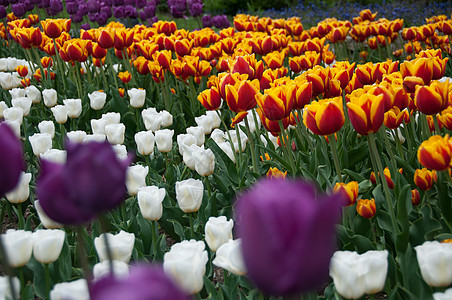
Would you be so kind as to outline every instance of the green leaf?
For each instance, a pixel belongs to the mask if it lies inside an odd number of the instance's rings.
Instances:
[[[357,249],[359,253],[363,253],[370,250],[374,250],[374,248],[371,241],[367,238],[361,235],[356,235],[348,229],[341,225],[337,225],[337,230],[339,238],[343,244],[348,244],[346,243],[351,242]]]
[[[33,271],[33,284],[35,293],[41,298],[43,299],[47,298],[46,290],[45,273],[45,269],[43,265],[37,261],[36,261],[33,256],[28,263],[27,266],[29,268]]]
[[[397,236],[396,243],[396,247],[397,251],[401,252],[405,252],[407,245],[408,247],[409,235],[409,221],[408,217],[409,213],[409,208],[411,208],[411,186],[408,184],[403,187],[403,188],[397,201],[397,216],[398,222],[401,228],[401,232]]]
[[[150,252],[151,244],[157,241],[152,241],[151,236],[152,238],[152,230],[151,225],[150,225],[148,220],[144,219],[140,212],[138,213],[136,217],[140,230],[138,231],[141,237],[143,245],[143,249],[144,253],[148,253]]]
[[[167,220],[172,223],[174,227],[174,232],[179,236],[180,240],[184,240],[185,239],[185,235],[183,226],[176,220],[172,219]]]
[[[205,287],[209,297],[212,297],[214,299],[216,298],[218,294],[215,288],[215,287],[212,282],[207,276],[204,276],[203,278]]]

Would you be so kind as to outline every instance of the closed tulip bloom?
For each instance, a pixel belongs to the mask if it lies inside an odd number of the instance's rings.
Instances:
[[[430,189],[433,185],[434,181],[435,183],[437,179],[436,171],[435,170],[431,171],[425,168],[421,169],[416,169],[414,176],[414,182],[418,188],[419,187],[422,190],[426,191]]]
[[[98,44],[103,48],[106,49],[112,48],[114,44],[115,32],[115,30],[113,29],[107,28],[109,29],[102,29],[100,30],[99,35],[97,39]]]
[[[46,215],[41,206],[39,203],[39,200],[36,200],[34,203],[35,208],[38,214],[38,216],[43,226],[44,227],[48,229],[58,229],[63,227],[63,224],[61,224],[52,220]]]
[[[410,61],[404,61],[400,66],[400,71],[402,74],[403,78],[410,76],[415,76],[420,78],[423,80],[424,84],[428,85],[432,79],[433,75],[433,58],[417,58]]]
[[[137,132],[134,137],[135,141],[137,145],[137,152],[142,155],[149,155],[153,153],[154,151],[155,138],[152,132],[153,131],[140,131],[142,132]]]
[[[434,115],[440,112],[447,107],[448,103],[449,81],[441,83],[437,81],[433,82],[430,86],[417,86],[416,89],[414,98],[416,106],[420,112],[429,115]]]
[[[336,98],[324,99],[320,100],[311,102],[311,104],[307,105],[304,111],[303,117],[303,121],[306,127],[310,129],[314,133],[318,135],[329,135],[335,133],[341,129],[345,121],[342,102],[342,97],[334,97]]]
[[[45,230],[38,230],[33,233],[33,255],[36,260],[42,263],[46,264],[54,262],[57,260],[61,252],[64,243],[65,237],[65,231],[56,229],[49,229]]]
[[[160,219],[162,215],[163,208],[162,203],[165,197],[166,193],[165,188],[159,188],[156,186],[145,186],[147,187],[142,187],[138,189],[137,197],[140,210],[144,218],[151,221],[155,221]]]
[[[12,107],[17,107],[22,108],[23,112],[23,116],[28,116],[29,113],[31,108],[32,102],[30,98],[26,97],[21,97],[17,98],[11,99]]]
[[[21,172],[21,174],[18,183],[14,189],[6,193],[6,197],[9,202],[14,203],[22,203],[26,201],[29,197],[30,192],[29,188],[29,184],[33,175],[30,173]]]
[[[449,136],[442,137],[437,135],[431,137],[420,145],[418,149],[417,156],[419,161],[421,165],[429,169],[440,171],[446,170],[451,166],[452,152],[452,148],[449,141]]]
[[[192,212],[198,211],[202,203],[204,188],[203,184],[201,180],[196,180],[191,178],[186,180],[176,182],[175,188],[176,194],[176,198],[179,206],[181,210],[187,213]]]
[[[103,233],[98,237],[95,238],[94,241],[95,248],[101,262],[107,260],[108,260],[107,252],[104,235],[107,235],[107,237],[112,257],[113,260],[122,261],[128,263],[130,260],[134,246],[135,239],[135,235],[121,230],[118,234],[114,235],[110,233]]]
[[[146,175],[147,177],[149,171],[149,167],[147,166],[145,167],[141,165],[136,165],[128,167],[127,174],[126,184],[129,195],[137,195],[139,188],[147,186],[146,185]]]
[[[399,107],[395,106],[393,108],[388,111],[384,114],[384,123],[387,128],[392,129],[397,129],[405,118],[409,111],[405,110],[400,111]]]
[[[365,218],[370,219],[376,214],[376,207],[375,200],[373,199],[358,199],[356,209],[359,215]]]
[[[335,224],[339,220],[340,210],[340,203],[337,196],[316,196],[315,188],[306,182],[280,179],[267,179],[257,183],[252,190],[241,196],[237,203],[238,233],[242,241],[242,251],[248,275],[262,291],[274,295],[293,295],[316,289],[324,283],[328,273],[328,267],[330,259],[334,251],[335,235]]]
[[[452,288],[448,288],[450,289],[447,289],[442,293],[443,292],[439,292],[433,293],[433,299],[436,300],[445,300],[452,299]]]
[[[130,99],[130,105],[135,108],[139,108],[143,107],[145,101],[146,95],[146,90],[142,89],[133,88],[127,91]]]
[[[84,278],[77,280],[69,282],[64,282],[55,284],[50,292],[50,300],[89,300],[90,298],[88,286],[88,282]]]
[[[347,105],[348,109],[348,114],[351,122],[356,132],[362,135],[366,135],[370,133],[374,133],[377,132],[383,123],[384,119],[384,103],[382,94],[377,96],[368,94],[364,94],[359,97],[352,97]]]
[[[90,100],[90,107],[95,110],[100,110],[105,106],[106,100],[106,93],[105,93],[101,91],[95,91],[91,93],[88,93],[88,96]]]
[[[127,84],[131,80],[131,76],[130,72],[126,71],[124,72],[119,72],[117,76],[118,76],[118,77],[123,83]]]
[[[199,94],[197,98],[201,103],[207,110],[214,110],[218,109],[221,105],[222,104],[222,100],[219,92],[217,88],[216,87],[212,87],[209,89],[207,89],[203,91]]]
[[[2,196],[16,187],[23,175],[21,171],[24,165],[23,151],[21,142],[15,135],[9,125],[4,122],[0,123],[0,137],[1,135],[0,144],[0,196]]]
[[[172,139],[174,134],[174,130],[164,129],[163,130],[159,130],[155,132],[155,141],[157,145],[157,148],[160,152],[165,153],[170,152],[172,149]]]
[[[68,116],[67,111],[67,107],[64,105],[58,105],[56,106],[51,108],[51,110],[55,119],[55,121],[59,124],[65,124],[67,121]]]
[[[202,146],[204,144],[205,140],[205,131],[203,127],[199,126],[190,126],[192,127],[188,127],[186,130],[187,133],[190,134],[196,138],[196,143],[198,146]]]
[[[64,164],[66,161],[67,154],[65,150],[54,149],[50,149],[40,155],[40,158],[46,160],[57,163]]]
[[[57,103],[57,94],[56,90],[52,89],[44,89],[42,92],[42,94],[44,101],[45,106],[50,107],[52,107],[56,105]]]
[[[266,118],[272,121],[278,121],[283,119],[289,116],[292,110],[295,97],[296,87],[294,84],[283,86],[278,86],[265,90],[264,95],[258,93],[256,97],[257,102],[263,113]]]
[[[242,111],[247,111],[256,107],[256,102],[255,96],[259,91],[259,81],[256,79],[252,81],[246,80],[237,82],[233,85],[227,84],[225,87],[225,99],[230,109],[235,112],[238,113]]]
[[[230,239],[230,240],[219,247],[216,253],[215,259],[211,262],[216,266],[224,269],[236,275],[242,276],[246,274],[246,268],[244,263],[243,258],[241,247],[241,239],[234,240]]]
[[[0,276],[0,297],[2,297],[5,299],[13,299],[11,292],[11,287],[9,278],[6,276]],[[13,276],[12,281],[14,286],[15,298],[16,299],[20,299],[20,288],[21,286],[19,278]]]
[[[207,176],[211,175],[214,171],[215,167],[215,157],[211,149],[200,149],[194,154],[195,168],[196,172],[201,176]]]
[[[390,171],[388,167],[387,166],[384,170],[384,173],[385,179],[389,188],[392,189],[393,189],[394,185],[394,183],[391,177]],[[370,179],[370,181],[373,183],[371,184],[376,184],[375,172],[371,172]],[[378,176],[380,176],[380,174],[381,173],[377,172]]]
[[[111,144],[122,144],[124,143],[125,133],[125,125],[121,123],[117,124],[110,124],[105,126],[105,131],[107,138],[108,142]]]
[[[173,123],[173,117],[168,111],[164,110],[163,110],[158,113],[161,118],[161,126],[164,127],[168,127],[172,125]]]
[[[356,181],[352,181],[346,184],[341,182],[336,183],[336,184],[333,189],[333,193],[337,193],[342,195],[344,200],[343,206],[350,206],[356,203],[358,195],[359,187],[358,182]]]
[[[191,134],[186,133],[188,134],[179,134],[177,137],[177,143],[179,148],[179,152],[183,157],[184,152],[192,145],[195,144],[196,146],[197,138]]]
[[[41,174],[37,181],[37,196],[44,211],[51,219],[64,224],[81,224],[91,220],[99,214],[114,208],[121,204],[126,194],[126,170],[130,160],[119,160],[110,144],[106,142],[90,142],[78,144],[66,143],[67,160],[64,165],[49,162],[41,160]]]
[[[187,240],[174,244],[171,248],[169,252],[165,253],[163,263],[163,267],[166,274],[175,280],[175,281],[186,294],[195,294],[201,291],[204,284],[203,279],[206,269],[206,264],[208,260],[207,252],[205,249],[205,244],[201,241],[192,240],[187,241]]]
[[[204,150],[204,146],[198,146],[195,144],[189,145],[191,146],[186,147],[183,153],[183,161],[189,169],[194,170],[195,170],[196,162],[196,156],[198,152],[198,151],[202,151]]]
[[[212,132],[213,126],[213,119],[210,117],[206,115],[203,115],[199,117],[195,117],[195,122],[198,126],[203,128],[204,132],[205,135],[209,134]]]
[[[73,131],[67,132],[67,137],[70,142],[75,143],[82,143],[85,139],[87,135],[85,131],[79,130],[75,130],[77,131]]]
[[[222,245],[232,239],[232,229],[234,225],[234,221],[232,219],[228,220],[225,216],[220,216],[218,217],[209,217],[209,219],[206,223],[205,228],[205,238],[206,242],[210,249],[214,252]]]
[[[55,133],[55,126],[53,121],[41,121],[38,125],[38,127],[40,131],[40,133],[46,133],[50,135],[53,140]]]
[[[437,241],[427,241],[420,245],[415,247],[418,262],[423,279],[429,285],[435,287],[448,287],[452,282],[452,243],[441,243]]]
[[[335,288],[340,295],[348,299],[359,299],[365,294],[375,294],[383,289],[386,278],[388,267],[388,250],[381,251],[369,251],[360,255],[355,252],[347,251],[336,251],[333,256],[330,263],[330,275],[333,279]]]
[[[419,192],[417,189],[415,189],[411,191],[411,201],[414,206],[415,206],[419,205],[421,200]]]
[[[29,141],[32,147],[32,148],[34,155],[38,156],[38,157],[43,153],[52,148],[52,139],[50,135],[46,133],[35,133],[35,134],[29,137]]]
[[[23,115],[24,117],[23,109],[20,107],[10,107],[12,108],[7,108],[3,110],[3,113],[5,121],[17,121],[21,126],[23,122]]]
[[[14,268],[25,266],[31,258],[33,248],[33,244],[32,233],[29,231],[20,230],[8,229],[5,234],[1,234],[2,241],[4,245],[7,254],[8,260],[9,265]]]
[[[67,114],[69,118],[78,118],[80,115],[82,111],[82,104],[81,99],[64,99],[63,102],[67,109]]]
[[[296,83],[296,93],[293,104],[293,108],[296,109],[303,109],[305,105],[309,104],[312,98],[312,83],[310,82],[306,82],[302,83]]]
[[[93,266],[93,273],[94,281],[97,281],[103,277],[110,277],[112,271],[113,271],[114,277],[117,278],[124,278],[128,276],[129,274],[129,265],[126,263],[122,261],[112,260],[113,266],[113,270],[110,269],[110,263],[107,259],[105,261],[98,263]]]

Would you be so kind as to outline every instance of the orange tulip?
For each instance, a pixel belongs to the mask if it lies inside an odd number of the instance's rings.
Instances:
[[[336,98],[324,99],[312,102],[304,108],[303,121],[306,127],[310,129],[314,134],[321,135],[329,135],[334,133],[340,130],[344,124],[345,120],[342,103],[342,97],[334,97]]]
[[[452,107],[450,106],[441,112],[441,114],[436,116],[438,118],[438,122],[440,123],[449,130],[452,130]]]
[[[359,199],[357,202],[356,210],[359,215],[365,218],[370,219],[375,216],[376,212],[376,207],[375,200],[373,199]]]
[[[417,86],[423,86],[424,84],[424,80],[423,82],[422,78],[415,76],[408,76],[404,78],[403,79],[403,87],[407,94],[408,93],[414,93],[416,89]]]
[[[42,78],[41,70],[39,69],[37,69],[33,76],[38,82],[40,82]],[[54,72],[50,72],[50,79],[53,81],[56,75]],[[47,69],[44,69],[44,74],[45,78],[49,78],[48,72]]]
[[[258,104],[266,118],[273,121],[278,121],[283,119],[289,117],[292,109],[295,96],[295,91],[296,87],[294,83],[282,86],[278,86],[265,90],[265,93],[263,95],[259,93],[255,96]]]
[[[158,21],[153,24],[153,27],[156,28],[158,33],[160,34],[162,33],[166,35],[167,36],[169,36],[177,30],[177,27],[175,22],[173,21],[170,22],[166,21]]]
[[[149,73],[148,60],[146,60],[143,56],[139,56],[138,58],[133,61],[133,63],[139,74],[145,75]]]
[[[394,185],[394,183],[392,180],[389,168],[387,166],[384,170],[384,173],[385,179],[389,188],[392,189],[393,189]],[[373,184],[377,184],[376,183],[375,173],[371,171],[370,180]],[[380,174],[378,171],[378,176],[380,176]],[[401,169],[398,171],[401,172]]]
[[[352,181],[347,184],[340,182],[336,183],[336,184],[333,189],[333,193],[337,193],[343,195],[344,202],[343,206],[350,206],[356,203],[358,195],[359,188],[358,183],[357,181]]]
[[[272,83],[277,79],[281,78],[287,75],[288,71],[287,68],[283,67],[278,69],[273,70],[271,69],[267,69],[264,71],[262,76],[260,80],[260,86],[262,90],[264,90],[270,88]]]
[[[226,97],[226,87],[227,85],[231,85],[236,86],[234,85],[241,84],[239,83],[248,79],[248,75],[247,74],[233,73],[221,73],[219,74],[218,75],[218,82],[219,90],[220,94],[225,101]]]
[[[252,48],[254,53],[261,55],[265,55],[269,53],[274,50],[274,47],[273,42],[271,36],[268,36],[264,37],[259,37],[253,38],[249,40],[249,44]]]
[[[435,170],[430,171],[426,168],[422,168],[424,169],[416,169],[414,176],[414,182],[418,188],[425,191],[429,190],[433,185],[434,181],[438,180],[437,179],[437,175]]]
[[[256,80],[251,81],[247,80],[241,81],[237,81],[234,85],[228,84],[225,87],[225,99],[230,109],[237,113],[247,111],[256,107],[256,96],[259,92],[259,81],[255,79]]]
[[[117,76],[118,76],[118,77],[122,82],[126,84],[131,80],[131,76],[130,72],[126,71],[124,72],[119,72]]]
[[[201,103],[207,110],[214,110],[218,109],[221,105],[222,104],[222,100],[219,92],[217,88],[216,87],[212,87],[209,89],[207,89],[203,91],[199,94],[197,98]]]
[[[20,75],[18,76],[25,77],[28,73],[28,67],[24,65],[20,65],[15,68],[16,72]]]
[[[123,97],[124,97],[125,93],[125,89],[123,88],[119,88],[118,91],[120,96]]]
[[[433,170],[442,171],[448,169],[451,165],[452,151],[452,147],[449,140],[449,136],[442,137],[437,135],[431,137],[420,145],[418,149],[417,155],[418,159],[422,166]]]
[[[449,81],[441,82],[435,81],[429,86],[417,86],[416,89],[414,98],[416,106],[420,112],[429,115],[433,115],[441,112],[447,106],[448,102],[448,92]]]
[[[347,105],[348,109],[348,114],[351,122],[356,132],[362,135],[366,135],[370,133],[374,133],[378,131],[382,124],[384,119],[384,103],[382,94],[377,96],[369,94],[364,94],[359,97],[351,97],[350,101]]]
[[[399,127],[402,122],[406,117],[407,114],[408,116],[408,111],[406,110],[399,111],[401,110],[397,107],[393,107],[392,109],[385,113],[384,118],[384,123],[387,128],[391,129],[395,129]]]
[[[272,179],[285,179],[287,175],[287,171],[283,172],[278,169],[279,168],[273,167],[273,168],[271,167],[266,174],[266,177]]]

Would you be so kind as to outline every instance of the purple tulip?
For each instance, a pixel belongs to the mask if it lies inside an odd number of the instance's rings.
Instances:
[[[124,16],[124,9],[121,7],[115,7],[113,10],[113,16],[116,18],[124,18],[125,14]]]
[[[32,11],[33,10],[35,5],[34,4],[31,0],[28,0],[24,1],[25,8],[27,12],[30,11]]]
[[[9,4],[14,4],[18,2],[18,0],[9,0],[9,2],[8,0]]]
[[[112,1],[110,0],[104,0],[101,2],[103,7],[107,6],[110,7],[112,6]]]
[[[202,23],[203,27],[211,27],[212,25],[212,19],[211,15],[206,15],[202,17]]]
[[[79,2],[79,11],[76,13],[81,13],[79,14],[84,15],[88,14],[88,7],[86,3],[84,2]]]
[[[135,4],[135,0],[124,0],[124,6],[129,5],[134,6]]]
[[[168,0],[167,5],[168,3],[168,7],[172,16],[176,18],[182,18],[186,10],[186,0]]]
[[[146,6],[146,2],[148,1],[144,0],[135,0],[135,4],[137,9],[140,9]]]
[[[316,190],[312,185],[302,181],[295,181],[284,179],[270,180],[266,179],[257,183],[253,189],[241,196],[237,203],[238,233],[242,241],[242,248],[245,264],[248,271],[248,275],[263,292],[270,294],[284,296],[298,294],[319,288],[328,278],[329,263],[334,251],[336,242],[335,227],[340,215],[340,202],[337,195],[329,196],[316,195]]]
[[[164,272],[162,266],[152,267],[145,265],[139,265],[131,268],[130,274],[127,278],[121,279],[109,276],[105,277],[94,283],[91,289],[91,300],[120,300],[124,299],[145,300],[179,300],[190,299]]]
[[[7,12],[5,7],[2,5],[0,7],[0,19],[2,19],[6,17],[7,16]]]
[[[124,5],[124,0],[113,0],[113,5],[116,6],[120,6]]]
[[[102,8],[101,6],[100,13],[105,15],[107,18],[107,19],[111,17],[112,16],[112,12],[111,7],[107,6],[103,6]]]
[[[137,13],[136,8],[131,5],[127,5],[124,7],[124,11],[125,17],[133,18],[137,18],[138,14]]]
[[[71,19],[73,23],[79,23],[83,21],[83,16],[80,11],[76,13],[72,15],[71,14]]]
[[[61,0],[50,0],[49,5],[49,10],[50,8],[51,15],[55,15],[63,11],[63,6]]]
[[[98,14],[93,13],[89,13],[88,16],[89,21],[94,22],[96,22],[96,17],[97,17],[96,15]]]
[[[3,122],[0,125],[0,197],[1,197],[6,193],[14,189],[18,182],[24,165],[23,152],[21,143],[7,123]]]
[[[217,15],[212,18],[212,25],[218,28],[225,28],[230,27],[230,23],[226,15]]]
[[[71,15],[76,13],[79,9],[79,3],[77,2],[67,2],[66,5],[66,10],[68,14],[72,14]]]
[[[146,16],[146,18],[151,18],[155,16],[156,8],[156,6],[154,5],[148,5],[143,9],[145,10],[143,10]]]
[[[42,160],[41,174],[37,182],[37,196],[44,211],[53,220],[61,223],[74,225],[88,222],[103,212],[117,207],[124,199],[126,192],[125,180],[128,161],[120,161],[109,143],[92,142],[84,144],[67,144],[67,163],[61,165]]]
[[[202,14],[202,10],[204,5],[201,0],[188,0],[187,6],[188,6],[190,14],[195,17],[200,15]]]
[[[50,1],[48,0],[43,0],[38,4],[38,8],[48,8],[50,4]]]
[[[88,7],[88,11],[92,13],[96,13],[99,12],[100,8],[100,6],[97,0],[91,0],[87,2]]]
[[[25,14],[26,10],[25,9],[25,5],[22,3],[11,4],[11,10],[14,14],[15,16],[20,18],[21,17]]]
[[[81,29],[87,30],[91,29],[91,27],[89,23],[84,23],[81,25]]]
[[[107,24],[107,22],[108,18],[106,14],[102,13],[97,13],[96,16],[96,22],[101,26],[105,26],[103,25]]]

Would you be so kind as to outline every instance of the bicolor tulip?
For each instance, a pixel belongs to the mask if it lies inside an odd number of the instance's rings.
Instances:
[[[359,215],[365,218],[370,219],[376,214],[376,207],[375,200],[373,199],[359,199],[357,202],[356,210]]]
[[[267,89],[263,95],[259,93],[255,96],[258,104],[266,118],[273,121],[278,121],[283,119],[289,117],[293,107],[293,103],[295,98],[296,87],[294,83],[282,86],[277,86],[273,88]]]
[[[418,188],[425,191],[429,190],[433,185],[434,181],[436,182],[437,178],[436,171],[434,170],[431,171],[426,168],[422,168],[424,169],[416,169],[414,176],[414,182]]]
[[[442,137],[437,135],[431,137],[420,145],[418,149],[417,156],[419,161],[421,165],[429,169],[440,171],[448,169],[451,165],[452,152],[452,148],[450,142],[449,136]]]
[[[237,81],[234,85],[228,84],[225,87],[225,99],[228,105],[231,110],[237,113],[249,110],[255,108],[256,104],[256,96],[259,92],[259,81],[256,79],[252,81],[247,80]]]
[[[342,195],[344,200],[343,202],[343,206],[350,206],[356,203],[358,195],[359,188],[358,183],[357,181],[352,181],[346,184],[342,182],[337,182],[333,189],[333,193],[341,194]]]
[[[303,117],[303,121],[306,127],[310,129],[314,133],[318,135],[329,135],[338,132],[342,127],[345,121],[342,102],[342,97],[334,97],[336,98],[323,99],[318,101],[314,101],[310,104],[306,106],[304,112]]]
[[[419,77],[423,80],[424,84],[428,85],[432,79],[433,75],[433,58],[428,58],[420,57],[422,58],[417,58],[413,60],[403,62],[400,66],[400,71],[403,77],[404,78],[408,76],[414,76]]]
[[[203,91],[199,94],[197,98],[201,103],[207,110],[216,110],[221,106],[222,102],[222,100],[219,92],[217,88],[216,87],[212,87],[209,89],[207,89]]]
[[[384,123],[386,127],[390,129],[394,129],[398,128],[401,124],[403,120],[405,120],[408,114],[409,114],[407,110],[405,109],[401,111],[398,107],[394,106],[394,107],[384,114]]]
[[[416,89],[414,98],[416,106],[419,111],[427,115],[434,115],[441,112],[444,108],[445,109],[448,103],[448,98],[449,88],[448,90],[449,80],[442,82],[435,81],[429,86],[417,86]]]
[[[71,25],[71,19],[47,19],[40,22],[45,34],[49,37],[53,39],[59,37],[63,31],[68,32],[70,31]]]
[[[417,189],[413,189],[411,192],[411,201],[414,206],[416,206],[420,204],[421,199],[419,191]]]
[[[369,94],[364,94],[359,97],[351,97],[350,101],[347,105],[348,109],[348,114],[351,122],[356,132],[362,135],[366,135],[370,133],[374,133],[377,132],[383,123],[384,119],[384,103],[382,94],[377,96]]]

